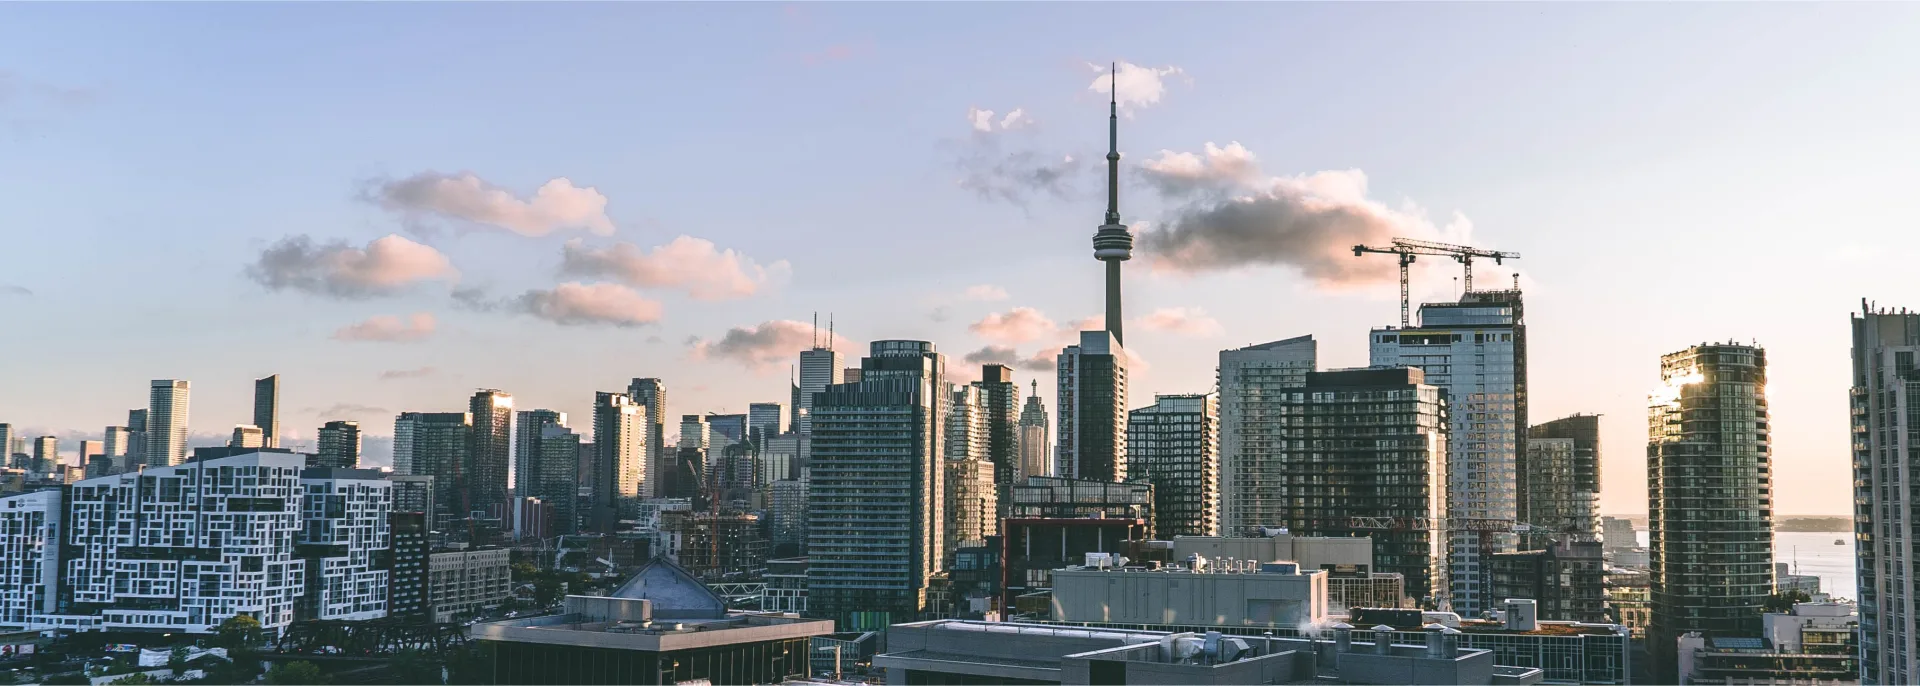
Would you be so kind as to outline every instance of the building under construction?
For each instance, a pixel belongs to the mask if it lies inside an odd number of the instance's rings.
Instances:
[[[753,514],[734,514],[679,510],[661,513],[662,540],[677,542],[677,546],[670,554],[670,558],[702,582],[711,583],[756,581],[764,577],[771,544],[762,534],[760,516]]]

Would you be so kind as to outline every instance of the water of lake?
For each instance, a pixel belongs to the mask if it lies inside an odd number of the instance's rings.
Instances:
[[[1854,542],[1851,532],[1776,532],[1774,539],[1775,561],[1789,563],[1789,573],[1820,576],[1823,591],[1837,598],[1852,598],[1857,597]],[[1645,547],[1649,541],[1649,531],[1637,531],[1640,544]],[[1842,545],[1835,545],[1836,540],[1842,541]]]

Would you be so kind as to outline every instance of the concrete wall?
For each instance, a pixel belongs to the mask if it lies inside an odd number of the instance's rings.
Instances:
[[[1356,644],[1355,651],[1338,655],[1338,671],[1343,682],[1355,684],[1457,684],[1463,686],[1479,686],[1491,684],[1493,676],[1493,654],[1483,650],[1463,651],[1453,659],[1426,658],[1425,647],[1395,646],[1391,655],[1374,655],[1372,645]]]
[[[1312,677],[1310,656],[1290,651],[1239,660],[1231,663],[1216,665],[1178,664],[1161,662],[1154,658],[1158,651],[1158,646],[1142,646],[1131,650],[1110,651],[1094,656],[1076,656],[1067,658],[1062,665],[1061,684],[1088,684],[1093,662],[1116,661],[1125,663],[1127,684],[1176,686],[1185,684],[1204,685],[1236,685],[1288,683]]]
[[[1320,571],[1306,574],[1219,574],[1211,573],[1075,570],[1056,570],[1053,575],[1053,619],[1057,621],[1230,626],[1295,626],[1324,620],[1326,575]]]

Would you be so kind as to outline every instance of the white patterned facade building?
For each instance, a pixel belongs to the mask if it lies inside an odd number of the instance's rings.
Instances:
[[[301,454],[255,453],[169,466],[151,466],[144,471],[79,481],[71,486],[69,506],[71,558],[64,561],[65,579],[73,601],[68,616],[44,616],[44,623],[65,628],[198,633],[212,632],[220,622],[239,614],[250,615],[271,631],[293,622],[296,602],[304,592],[306,562],[295,556],[294,539],[302,527]]]
[[[0,498],[0,627],[25,627],[32,616],[54,612],[59,574],[58,553],[60,544],[61,490],[45,490]]]
[[[319,467],[306,469],[301,474],[303,527],[296,536],[297,551],[307,562],[307,583],[299,614],[301,619],[368,620],[386,616],[390,573],[380,567],[375,555],[392,548],[388,517],[393,503],[393,484],[378,471]]]

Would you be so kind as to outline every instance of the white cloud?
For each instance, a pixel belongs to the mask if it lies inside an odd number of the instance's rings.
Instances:
[[[551,179],[537,189],[531,198],[523,199],[470,173],[449,174],[427,171],[402,179],[383,182],[371,191],[372,199],[385,209],[413,218],[430,215],[499,227],[527,236],[543,236],[562,229],[581,229],[602,235],[611,235],[616,229],[606,213],[607,197],[592,187],[577,187],[566,177]]]
[[[411,342],[427,339],[436,329],[436,321],[432,314],[425,312],[411,314],[405,321],[394,315],[378,315],[361,322],[340,328],[333,333],[332,338],[344,341]]]
[[[1007,345],[1017,345],[1050,337],[1059,330],[1059,325],[1036,309],[1029,307],[1017,307],[1005,313],[990,313],[980,320],[969,325],[969,330],[985,339]]]
[[[1020,355],[1016,349],[1010,346],[989,345],[965,354],[962,359],[970,365],[999,364],[1025,371],[1045,372],[1055,370],[1057,365],[1057,357],[1061,349],[1057,347],[1039,349],[1027,357]]]
[[[1222,148],[1211,142],[1205,143],[1202,154],[1161,150],[1158,157],[1144,161],[1139,168],[1139,174],[1165,195],[1180,195],[1198,190],[1217,190],[1238,187],[1257,181],[1261,173],[1254,154],[1235,140]]]
[[[1025,113],[1023,108],[1016,108],[997,118],[994,110],[969,107],[967,114],[968,122],[973,130],[980,133],[989,133],[1024,128],[1033,124],[1033,119]]]
[[[609,325],[627,327],[659,322],[663,314],[661,304],[621,285],[608,283],[587,284],[572,282],[560,284],[551,290],[530,290],[505,304],[512,310],[563,325]]]
[[[729,360],[737,362],[757,371],[766,371],[783,366],[793,361],[799,352],[819,343],[845,349],[848,342],[844,337],[834,336],[832,342],[827,341],[830,332],[817,330],[815,326],[807,323],[789,320],[770,320],[757,325],[731,328],[717,342],[696,338],[690,340],[691,356],[697,360]]]
[[[458,276],[447,257],[433,248],[393,234],[373,241],[364,248],[355,248],[341,240],[318,246],[306,235],[285,238],[266,249],[246,271],[250,278],[272,290],[293,290],[341,298],[359,298],[394,294],[415,283],[430,280],[452,280]]]
[[[1008,130],[1020,128],[1030,125],[1032,121],[1031,117],[1027,115],[1022,108],[1015,108],[1004,116],[999,123],[1000,130]]]
[[[1120,60],[1117,67],[1117,74],[1111,74],[1109,65],[1087,64],[1091,69],[1099,74],[1088,89],[1103,94],[1111,94],[1123,112],[1130,113],[1134,110],[1157,104],[1166,93],[1165,78],[1185,74],[1178,66],[1146,67]]]
[[[1132,320],[1134,325],[1145,329],[1199,337],[1219,335],[1224,332],[1221,324],[1202,310],[1196,308],[1174,307],[1158,309],[1146,315]]]
[[[781,259],[765,267],[731,249],[721,251],[710,241],[683,235],[664,245],[645,251],[630,243],[620,242],[604,248],[588,247],[579,238],[568,241],[563,247],[561,274],[570,276],[614,278],[633,286],[651,288],[684,288],[690,296],[700,300],[724,300],[751,296],[774,280],[782,279],[791,271],[789,263]]]

